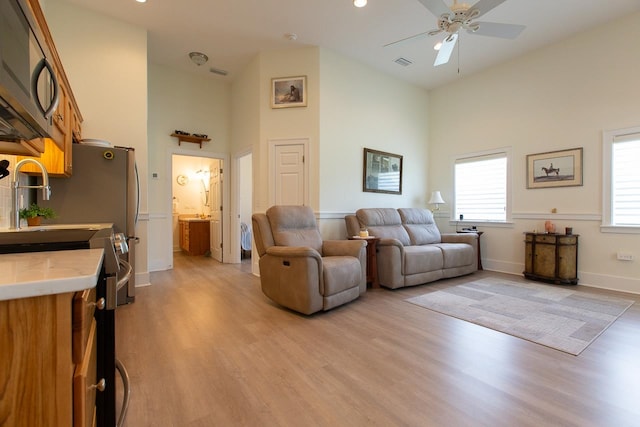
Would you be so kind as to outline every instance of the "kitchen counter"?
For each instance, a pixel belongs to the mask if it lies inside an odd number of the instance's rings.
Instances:
[[[102,263],[104,253],[104,249],[83,249],[60,251],[21,253],[0,255],[0,300],[7,300],[71,292],[92,288],[96,286]]]

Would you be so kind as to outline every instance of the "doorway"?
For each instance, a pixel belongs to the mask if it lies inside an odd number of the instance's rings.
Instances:
[[[172,266],[173,264],[173,253],[187,249],[188,245],[200,248],[198,253],[203,253],[220,262],[224,262],[224,219],[223,212],[226,198],[224,188],[224,159],[214,156],[210,157],[179,153],[172,153],[171,162],[172,192],[171,190],[172,214],[171,226],[172,230]],[[202,232],[185,239],[181,239],[180,219],[188,221],[190,227],[197,223],[200,230],[206,230],[210,233]]]
[[[253,211],[253,160],[252,153],[249,152],[237,157],[237,165],[238,171],[237,178],[238,184],[237,193],[238,205],[238,218],[240,222],[240,262],[246,262],[251,265],[254,251],[252,245],[253,240],[252,235],[252,223],[251,218]]]

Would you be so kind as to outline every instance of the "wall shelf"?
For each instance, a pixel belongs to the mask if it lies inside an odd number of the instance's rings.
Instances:
[[[186,142],[199,144],[200,148],[202,148],[202,143],[205,142],[211,141],[211,139],[210,138],[206,138],[198,137],[191,135],[182,135],[174,133],[172,133],[171,136],[177,138],[180,146],[182,142]]]

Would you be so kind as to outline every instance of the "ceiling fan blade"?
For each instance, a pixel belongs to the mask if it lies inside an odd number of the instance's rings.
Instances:
[[[419,0],[419,2],[423,4],[429,11],[437,17],[439,17],[444,14],[451,14],[450,8],[445,4],[443,0]]]
[[[467,16],[470,17],[477,18],[481,16],[506,1],[507,0],[479,0],[477,3],[470,7],[467,12]]]
[[[428,36],[431,32],[432,31],[428,31],[426,32],[420,33],[415,35],[404,38],[387,44],[383,45],[383,47],[387,47],[413,40],[415,40]]]
[[[434,63],[434,66],[437,66],[448,63],[456,43],[458,37],[458,33],[451,34],[444,40]]]
[[[508,39],[516,39],[526,27],[523,25],[508,24],[489,22],[475,22],[473,23],[479,27],[475,30],[468,30],[469,33],[478,35],[496,37]]]

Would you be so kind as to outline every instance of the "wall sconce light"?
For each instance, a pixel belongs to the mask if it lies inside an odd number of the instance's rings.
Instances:
[[[440,204],[444,204],[445,202],[442,197],[440,191],[433,191],[430,198],[428,202],[428,204],[433,205],[435,205],[435,208],[431,209],[432,212],[439,210],[439,206]]]
[[[189,55],[190,59],[197,65],[200,66],[204,64],[209,60],[208,56],[200,52],[190,52]]]
[[[353,3],[355,7],[361,8],[367,5],[367,0],[354,0]]]

